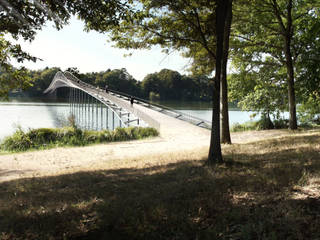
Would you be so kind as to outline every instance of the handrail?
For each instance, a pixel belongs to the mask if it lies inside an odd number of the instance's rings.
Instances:
[[[175,118],[186,121],[200,127],[211,129],[211,122],[191,115],[174,109],[169,107],[154,103],[144,99],[137,97],[118,91],[110,89],[106,89],[111,93],[121,98],[125,97],[129,99],[134,98],[137,104],[140,104],[144,106]],[[105,90],[98,87],[95,87],[87,83],[80,80],[71,73],[66,71],[65,73],[59,72],[55,75],[59,75],[61,86],[66,84],[67,86],[77,88],[84,90],[83,87],[87,88],[86,92],[91,95],[87,89],[93,90],[94,94],[100,94],[98,93]],[[137,117],[141,118],[151,126],[160,129],[160,125],[157,121],[141,111],[133,107],[128,103],[124,101],[121,101],[110,94],[109,98],[118,105],[126,109],[132,113]],[[55,89],[54,88],[61,87],[59,86],[53,86],[53,81],[45,92]]]
[[[211,129],[212,122],[196,117],[192,115],[188,114],[182,112],[169,107],[154,103],[144,99],[133,96],[130,95],[122,92],[110,89],[107,90],[115,94],[129,98],[133,97],[133,98],[139,102],[136,103],[140,104],[140,102],[141,102],[148,105],[143,105],[143,106],[151,108],[159,108],[155,110],[163,113],[167,115],[173,115],[173,117],[178,118],[178,119],[187,121],[197,126],[209,129]]]
[[[148,115],[137,109],[132,107],[130,104],[123,101],[118,101],[120,100],[110,94],[110,95],[107,97],[111,99],[111,102],[113,102],[117,104],[119,106],[125,109],[130,112],[137,117],[142,119],[145,122],[149,124],[149,126],[156,128],[158,130],[160,130],[160,123]],[[64,74],[65,75],[67,79],[69,79],[74,82],[87,88],[93,89],[97,91],[98,92],[104,91],[104,90],[98,87],[95,87],[87,83],[82,81],[76,77],[71,73],[66,71]]]
[[[90,85],[83,82],[72,75],[71,73],[67,72],[64,73],[60,71],[55,74],[55,75],[52,81],[49,86],[44,92],[45,93],[51,92],[60,87],[67,87],[80,89],[82,91],[86,93],[92,97],[96,99],[108,107],[115,115],[119,120],[123,126],[127,127],[127,123],[123,120],[118,112],[108,104],[105,100],[94,87]],[[79,85],[82,87],[77,86]],[[84,87],[82,86],[81,85],[84,85]]]

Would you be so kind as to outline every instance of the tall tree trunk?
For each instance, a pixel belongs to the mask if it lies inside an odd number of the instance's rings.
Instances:
[[[230,32],[232,20],[232,0],[228,0],[228,9],[227,13],[225,26],[224,31],[224,42],[223,53],[222,68],[221,85],[220,106],[221,110],[220,108],[221,137],[221,143],[231,144],[231,141],[229,125],[228,103],[228,98],[227,77],[227,65],[228,61],[229,45]]]
[[[223,55],[223,46],[225,21],[226,19],[228,4],[225,0],[217,0],[217,3],[215,11],[216,15],[216,59],[216,65],[215,63],[216,68],[214,81],[213,88],[213,95],[212,100],[213,104],[212,125],[210,145],[208,159],[208,164],[212,165],[216,163],[223,162],[221,150],[220,135],[220,120],[219,116],[220,110],[219,104],[220,96],[220,85],[221,71]]]
[[[289,111],[289,128],[292,130],[297,129],[296,107],[295,91],[294,84],[294,70],[292,56],[291,50],[292,30],[292,0],[289,0],[287,8],[287,24],[285,38],[285,50],[284,48],[286,61],[287,75],[288,89]]]
[[[297,129],[296,107],[295,91],[294,84],[294,71],[292,58],[290,49],[290,45],[288,46],[286,46],[286,60],[287,74],[288,90],[289,110],[289,128],[292,130]]]

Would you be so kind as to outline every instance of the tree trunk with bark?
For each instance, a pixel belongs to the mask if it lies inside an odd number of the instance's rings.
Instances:
[[[231,144],[231,141],[229,125],[228,102],[228,98],[227,75],[227,68],[229,49],[229,42],[230,34],[232,19],[232,0],[228,0],[228,9],[227,13],[225,26],[224,31],[224,40],[223,53],[222,68],[221,85],[220,106],[221,110],[220,108],[221,114],[220,112],[221,136],[221,143]]]
[[[289,127],[292,131],[293,130],[297,129],[297,125],[296,108],[295,89],[294,84],[294,71],[292,58],[290,48],[289,46],[286,46],[286,58],[287,76],[288,90],[289,110]]]
[[[294,84],[294,71],[292,55],[291,51],[292,29],[292,0],[290,0],[287,7],[287,23],[286,32],[284,36],[285,38],[285,50],[284,48],[286,61],[287,75],[288,89],[289,111],[289,128],[292,130],[297,129],[296,107],[295,91]]]
[[[223,55],[224,35],[224,31],[225,25],[228,6],[228,1],[222,0],[217,0],[216,4],[217,3],[215,11],[216,11],[216,55],[216,65],[215,63],[216,68],[214,81],[213,86],[213,96],[212,100],[213,104],[212,125],[210,145],[208,159],[208,165],[213,165],[216,163],[223,162],[220,139],[220,109],[219,105],[220,99],[220,87],[222,64]]]

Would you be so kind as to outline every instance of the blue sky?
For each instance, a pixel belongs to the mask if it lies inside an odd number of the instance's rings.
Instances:
[[[46,27],[36,35],[35,40],[30,43],[26,42],[20,42],[24,50],[44,60],[36,63],[28,62],[24,62],[22,65],[30,69],[41,69],[47,67],[59,67],[63,70],[69,67],[76,67],[82,72],[101,71],[111,69],[126,68],[131,75],[138,80],[142,80],[147,74],[159,71],[164,68],[166,68],[178,71],[182,74],[186,74],[186,68],[190,60],[183,58],[177,51],[168,55],[161,52],[161,48],[156,47],[151,50],[137,50],[133,51],[133,55],[127,58],[123,55],[131,52],[129,51],[112,47],[113,43],[108,42],[108,36],[105,34],[101,34],[92,31],[88,33],[83,31],[83,23],[75,18],[72,18],[69,25],[65,26],[62,30],[58,31],[54,28],[52,23],[48,23]]]

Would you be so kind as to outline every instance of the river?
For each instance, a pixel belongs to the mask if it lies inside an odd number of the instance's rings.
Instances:
[[[0,102],[0,139],[2,139],[6,136],[11,134],[19,127],[25,130],[29,128],[54,127],[58,127],[64,125],[69,114],[69,105],[66,103],[33,101],[35,100],[31,99],[29,100],[19,101],[15,100],[8,102]],[[190,114],[206,120],[211,121],[212,111],[210,108],[210,103],[196,102],[162,102],[160,104],[173,108],[182,112]],[[237,123],[243,123],[252,120],[250,117],[254,112],[241,111],[237,110],[231,110],[229,113],[230,125]]]

